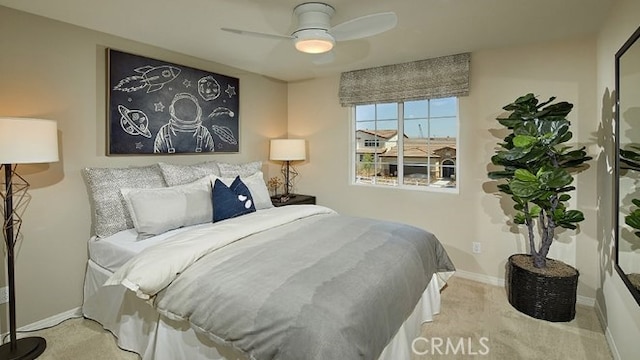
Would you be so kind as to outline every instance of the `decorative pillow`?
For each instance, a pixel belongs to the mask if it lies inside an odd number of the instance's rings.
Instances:
[[[93,222],[95,235],[100,238],[110,236],[120,231],[135,227],[128,212],[124,198],[120,192],[120,188],[153,188],[166,187],[166,183],[158,165],[152,165],[143,167],[117,168],[84,168],[83,173],[88,189],[89,197],[93,207]]]
[[[250,191],[238,176],[229,187],[223,183],[220,179],[216,179],[214,184],[212,193],[213,213],[213,222],[219,221],[243,215],[256,211]]]
[[[262,169],[262,161],[255,161],[257,162],[252,162],[240,164],[225,163],[221,162],[218,165],[220,172],[220,177],[227,178],[234,178],[237,176],[243,177],[247,177],[254,174]]]
[[[242,181],[247,187],[251,193],[256,210],[271,208],[273,207],[266,183],[265,183],[263,174],[260,170],[254,174],[246,177],[239,177]],[[221,179],[225,185],[230,186],[236,178],[221,178]]]
[[[217,161],[210,161],[189,165],[184,165],[161,163],[158,164],[161,170],[165,180],[168,186],[173,186],[190,183],[209,175],[221,176]]]
[[[120,189],[126,201],[133,222],[138,234],[138,241],[175,229],[186,226],[211,222],[213,214],[211,198],[211,185],[209,176],[193,183],[179,186],[150,189]]]

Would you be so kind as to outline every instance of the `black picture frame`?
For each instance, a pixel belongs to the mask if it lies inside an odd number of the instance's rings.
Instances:
[[[626,226],[623,218],[620,217],[621,191],[620,187],[621,167],[621,145],[620,136],[622,116],[621,111],[622,107],[620,103],[621,95],[621,57],[633,46],[640,46],[640,27],[638,27],[634,33],[630,37],[615,54],[615,112],[614,143],[616,153],[614,164],[614,200],[616,204],[614,207],[614,233],[615,255],[614,267],[636,302],[640,305],[640,290],[632,282],[627,272],[620,266],[621,258],[620,254],[621,250],[621,228]]]
[[[111,49],[106,49],[108,74],[107,108],[107,155],[197,154],[218,152],[223,153],[235,153],[239,151],[239,79],[237,78]]]

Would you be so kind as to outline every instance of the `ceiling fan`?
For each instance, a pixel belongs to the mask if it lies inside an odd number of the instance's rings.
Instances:
[[[372,36],[389,30],[395,27],[397,23],[397,15],[393,12],[387,12],[372,14],[352,19],[335,26],[330,26],[330,21],[335,12],[333,6],[320,2],[308,2],[296,6],[293,11],[298,20],[298,25],[295,31],[290,35],[284,35],[264,33],[223,27],[221,30],[241,35],[246,35],[274,39],[281,39],[293,40],[296,49],[302,52],[313,54],[318,54],[330,51],[337,41],[345,41],[359,39]]]

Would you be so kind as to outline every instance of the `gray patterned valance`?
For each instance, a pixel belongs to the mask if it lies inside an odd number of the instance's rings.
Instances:
[[[420,99],[426,99],[469,95],[470,52],[447,56],[405,63],[346,72],[341,74],[339,95],[342,106],[388,102],[397,102]]]

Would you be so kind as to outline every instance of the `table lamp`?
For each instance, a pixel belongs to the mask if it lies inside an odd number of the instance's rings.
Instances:
[[[279,161],[283,161],[282,172],[285,178],[284,188],[285,192],[284,196],[293,197],[292,190],[292,181],[298,174],[291,164],[292,161],[306,160],[306,154],[305,139],[272,139],[270,142],[270,160]]]

